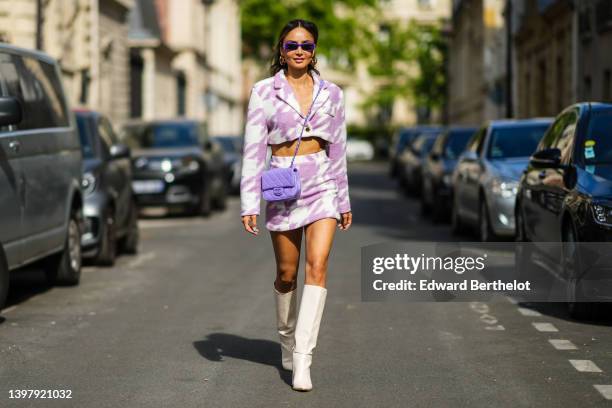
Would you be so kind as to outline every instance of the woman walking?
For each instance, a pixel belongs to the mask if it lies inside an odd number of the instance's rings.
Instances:
[[[261,180],[266,160],[267,146],[271,145],[270,169],[294,166],[299,170],[302,191],[297,198],[281,201],[268,201],[265,206],[266,220],[265,226],[270,232],[276,259],[276,276],[274,287],[277,314],[277,325],[281,346],[283,369],[292,370],[292,385],[294,390],[307,391],[312,389],[310,368],[327,294],[326,283],[327,265],[336,227],[346,231],[352,223],[346,166],[346,130],[343,91],[336,85],[320,78],[316,65],[316,46],[318,39],[318,29],[314,23],[300,19],[290,21],[280,33],[271,70],[272,76],[256,83],[251,91],[246,124],[241,181],[241,216],[245,231],[258,235],[257,218],[260,212]],[[297,316],[297,278],[303,232],[306,237],[306,252],[305,283]]]

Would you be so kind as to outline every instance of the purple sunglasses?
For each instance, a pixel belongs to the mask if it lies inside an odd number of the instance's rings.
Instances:
[[[283,49],[286,51],[294,51],[301,47],[303,51],[309,52],[313,52],[316,47],[316,44],[312,42],[307,41],[309,42],[298,43],[294,41],[288,41],[283,44]]]

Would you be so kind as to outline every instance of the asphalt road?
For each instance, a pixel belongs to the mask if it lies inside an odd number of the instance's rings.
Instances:
[[[115,268],[86,267],[78,288],[46,287],[40,271],[32,270],[13,275],[9,303],[0,315],[0,407],[279,407],[512,407],[611,406],[612,398],[612,321],[576,322],[569,319],[562,306],[553,304],[519,305],[504,297],[492,303],[367,303],[360,300],[360,246],[395,240],[454,240],[447,225],[433,225],[419,215],[417,201],[400,195],[382,163],[350,163],[349,167],[354,223],[348,231],[337,231],[328,271],[328,295],[312,370],[314,390],[306,394],[291,390],[291,375],[280,368],[280,349],[275,329],[273,285],[275,265],[270,238],[261,218],[259,237],[245,233],[240,223],[238,197],[232,198],[228,210],[205,219],[177,217],[141,220],[143,244],[138,256],[122,257]],[[10,399],[10,389],[71,390],[72,399]],[[299,283],[303,278],[303,256]]]

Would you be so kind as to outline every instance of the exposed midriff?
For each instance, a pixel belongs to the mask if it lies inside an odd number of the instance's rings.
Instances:
[[[324,150],[327,142],[323,139],[319,137],[311,136],[313,137],[302,137],[300,145],[298,150],[297,155],[302,155],[315,153]],[[279,156],[293,156],[299,139],[294,140],[278,144],[270,145],[271,147],[272,155]]]

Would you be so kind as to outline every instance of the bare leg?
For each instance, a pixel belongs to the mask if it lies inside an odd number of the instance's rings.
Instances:
[[[337,225],[337,220],[330,218],[323,218],[305,226],[306,244],[306,253],[305,284],[320,286],[325,288],[326,282],[328,259],[332,245]]]
[[[276,280],[274,286],[279,292],[286,293],[293,290],[297,287],[297,277],[299,265],[302,234],[302,228],[286,231],[270,231],[272,241],[275,253],[277,268]]]

